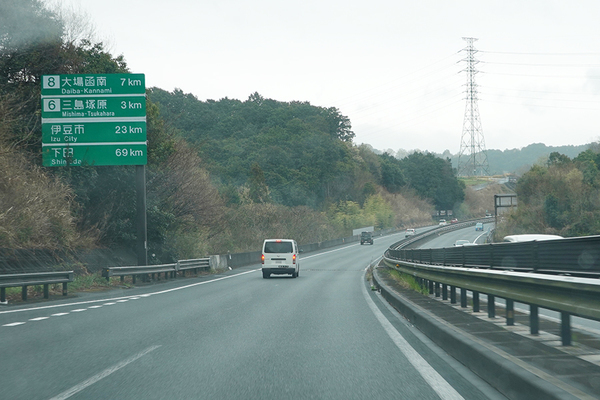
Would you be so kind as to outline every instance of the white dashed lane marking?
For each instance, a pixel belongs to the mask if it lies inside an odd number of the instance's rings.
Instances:
[[[167,293],[207,284],[213,283],[259,271],[259,269],[255,269],[237,274],[218,278],[207,281],[199,282],[179,287],[146,294],[136,295],[133,297],[114,299],[106,299],[80,302],[68,304],[44,306],[35,308],[30,308],[0,311],[0,314],[6,314],[20,312],[28,312],[38,310],[87,304],[92,303],[110,300],[112,301],[99,305],[92,305],[87,308],[75,309],[68,312],[51,314],[51,316],[55,317],[67,315],[71,313],[76,313],[86,311],[90,309],[96,309],[117,304],[118,303],[124,303],[130,300],[138,300],[141,298],[146,298],[154,295]],[[3,327],[12,327],[26,324],[26,320],[25,322],[16,322],[0,325]],[[49,317],[38,317],[30,319],[28,321],[39,321],[51,318]]]

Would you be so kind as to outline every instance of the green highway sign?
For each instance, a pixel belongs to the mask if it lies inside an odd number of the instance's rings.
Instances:
[[[91,120],[88,122],[95,122],[90,119],[105,118],[146,117],[146,103],[144,95],[129,96],[99,97],[100,96],[86,97],[75,96],[45,97],[42,98],[42,123],[47,122],[46,119],[61,119],[84,118]]]
[[[42,75],[41,102],[43,161],[43,166],[116,165],[143,165],[147,164],[145,74],[62,74],[62,75]]]
[[[113,122],[75,123],[71,122],[51,123],[46,123],[42,124],[42,142],[46,144],[63,143],[87,143],[110,142],[141,142],[146,141],[146,122],[142,121],[136,122]]]
[[[59,144],[55,145],[47,144],[43,144],[43,150],[42,157],[44,166],[80,166],[91,165],[96,166],[119,165],[143,165],[147,164],[147,146],[145,142],[143,143],[136,142],[130,143],[126,143],[79,144]]]
[[[77,96],[86,95],[92,95],[145,94],[145,74],[64,74],[62,75],[46,75],[42,76],[42,86],[41,91],[42,97],[46,96],[67,95]]]

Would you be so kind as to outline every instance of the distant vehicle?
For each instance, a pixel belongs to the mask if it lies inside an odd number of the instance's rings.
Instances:
[[[452,224],[458,223],[458,219],[456,218],[453,219],[449,222]]]
[[[439,226],[446,226],[448,224],[446,220],[444,219],[440,219],[439,222]]]
[[[476,231],[482,231],[484,230],[483,223],[479,222],[480,223],[476,223],[475,228]]]
[[[414,236],[416,234],[416,230],[411,228],[407,229],[406,228],[405,237],[406,238],[408,238],[410,236]]]
[[[263,243],[262,253],[261,257],[263,278],[267,279],[272,274],[290,274],[294,278],[299,276],[300,265],[298,255],[299,251],[298,246],[295,240],[287,239],[266,239]]]
[[[461,239],[462,240],[457,240],[454,244],[454,246],[460,246],[467,245],[471,244],[469,240]]]
[[[361,237],[360,244],[363,245],[364,243],[368,243],[372,245],[374,244],[374,243],[371,232],[363,232],[361,233]]]
[[[488,213],[485,214],[485,217],[492,217],[493,215],[492,214],[488,212]]]
[[[519,235],[511,235],[503,237],[503,242],[517,242],[538,241],[562,239],[564,238],[558,235],[538,234],[523,234]]]

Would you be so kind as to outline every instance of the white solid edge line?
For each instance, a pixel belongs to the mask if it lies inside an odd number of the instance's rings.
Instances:
[[[148,297],[152,295],[165,293],[186,288],[218,281],[234,277],[243,275],[257,271],[261,269],[254,269],[252,270],[237,274],[200,282],[176,288],[140,295],[135,295],[112,298],[107,298],[95,300],[85,301],[70,303],[28,308],[0,311],[0,315],[5,314],[38,310],[65,307],[69,307],[79,305],[90,304],[124,299],[131,300],[136,300],[143,297]],[[87,308],[101,308],[102,304],[97,306],[91,306]]]
[[[370,297],[363,282],[362,287],[362,291],[366,301],[372,311],[388,335],[403,354],[429,385],[442,399],[449,400],[463,400],[465,399],[425,360],[403,337],[392,325],[378,308]]]
[[[126,359],[115,365],[111,367],[106,369],[98,374],[76,385],[64,392],[50,399],[51,400],[64,400],[83,390],[93,384],[115,372],[140,358],[150,352],[162,346],[156,345],[150,347],[135,355]]]

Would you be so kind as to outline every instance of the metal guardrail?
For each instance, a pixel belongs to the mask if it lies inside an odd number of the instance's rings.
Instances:
[[[177,262],[177,271],[181,271],[184,276],[187,270],[193,270],[196,274],[200,269],[205,270],[210,270],[210,258],[200,258],[202,259],[197,259],[181,260]]]
[[[74,271],[68,271],[64,272],[48,272],[30,273],[8,274],[0,274],[0,303],[6,303],[6,288],[11,287],[22,287],[22,299],[27,301],[27,287],[32,286],[43,285],[44,294],[44,298],[49,299],[49,284],[55,284],[62,283],[63,287],[62,293],[65,297],[67,294],[67,283],[73,281],[74,275]]]
[[[556,311],[561,314],[561,337],[563,345],[571,345],[571,315],[600,321],[600,279],[564,276],[564,274],[575,275],[600,276],[599,260],[600,256],[600,236],[573,238],[536,242],[495,244],[435,249],[404,249],[401,243],[387,250],[384,256],[384,264],[415,277],[420,284],[436,296],[447,300],[449,287],[451,303],[456,303],[456,290],[460,289],[460,307],[467,307],[467,289],[472,292],[473,312],[479,312],[479,293],[487,294],[488,317],[495,318],[495,296],[506,299],[506,325],[514,325],[514,300],[530,305],[530,333],[539,334],[539,307]]]
[[[119,276],[123,282],[125,276],[132,276],[132,283],[136,284],[136,277],[141,275],[145,282],[149,276],[154,280],[156,277],[160,278],[160,274],[164,272],[164,278],[168,279],[169,277],[174,278],[179,270],[185,276],[186,271],[193,270],[196,272],[201,269],[205,270],[210,269],[210,258],[181,260],[176,263],[144,266],[107,267],[102,270],[102,275],[108,282],[112,276]]]
[[[552,240],[524,242],[518,243],[496,243],[473,246],[463,246],[429,249],[388,249],[386,255],[391,258],[427,264],[447,266],[455,266],[497,269],[515,271],[526,271],[594,277],[600,276],[600,235]]]
[[[176,272],[176,264],[166,264],[147,266],[134,266],[112,267],[107,267],[102,270],[102,275],[108,282],[112,276],[119,276],[122,282],[126,276],[132,276],[132,283],[136,284],[136,277],[140,275],[143,277],[143,281],[146,281],[148,276],[152,276],[153,279],[163,273],[166,280],[169,276],[174,277]]]

